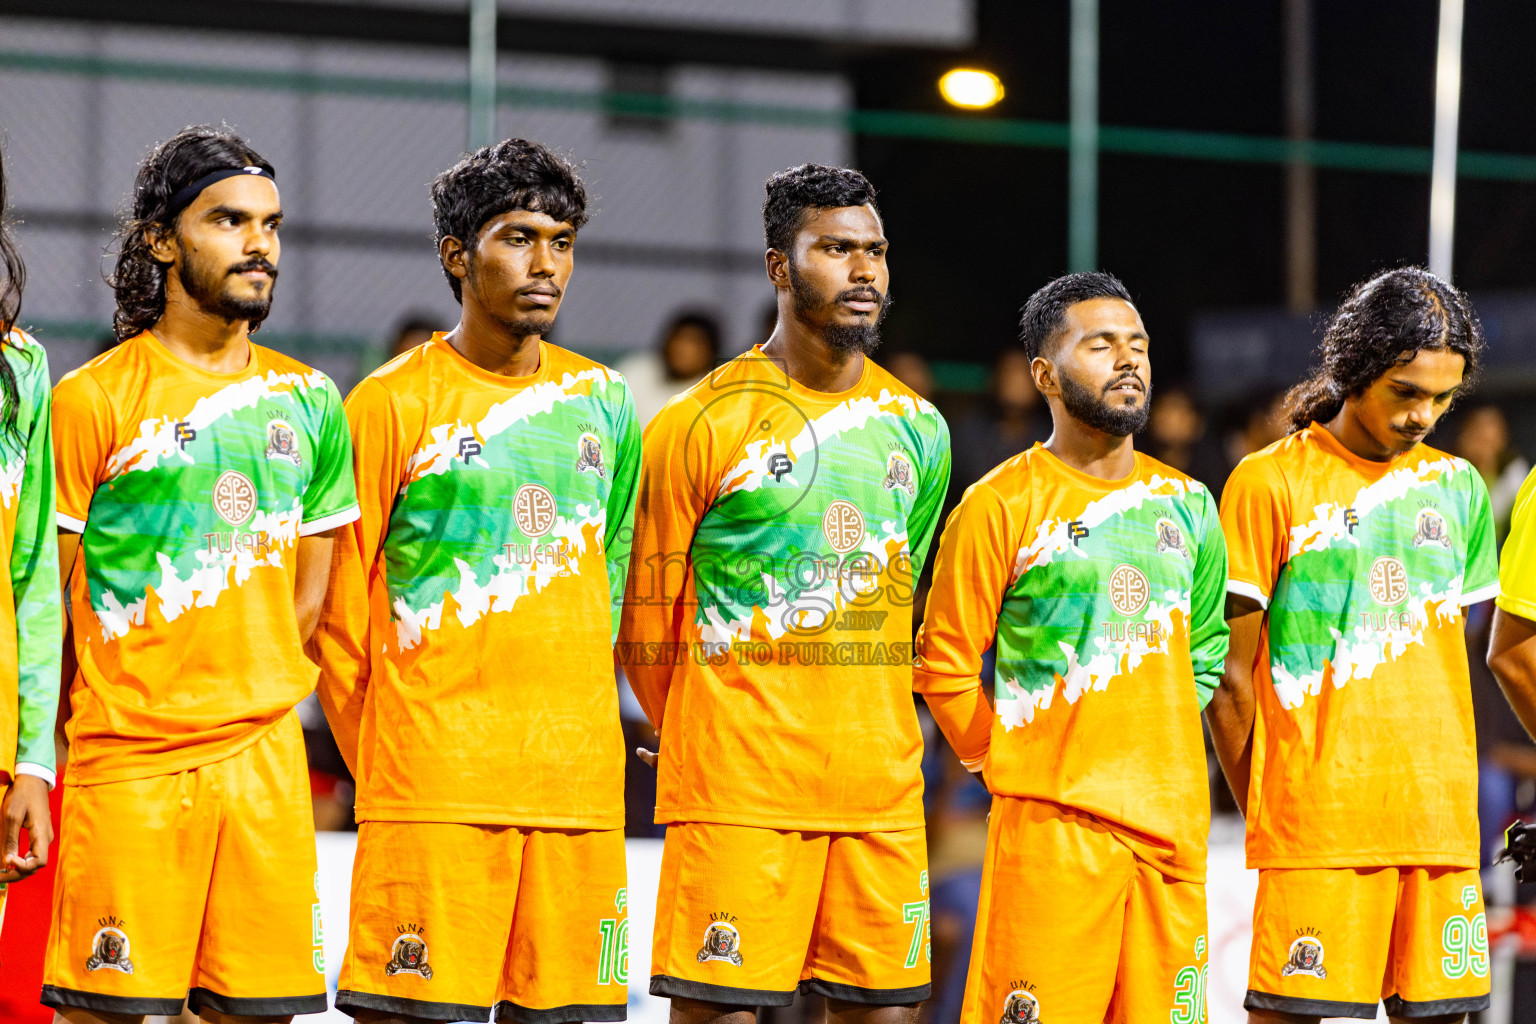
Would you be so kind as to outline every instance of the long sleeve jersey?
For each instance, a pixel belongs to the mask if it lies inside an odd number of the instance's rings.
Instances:
[[[55,782],[54,727],[60,690],[62,601],[59,588],[54,461],[50,419],[51,387],[46,350],[24,332],[12,331],[0,356],[8,361],[18,390],[14,432],[0,427],[0,551],[10,570],[0,581],[10,592],[0,596],[0,609],[11,621],[0,628],[0,785],[16,774],[31,774]]]
[[[668,404],[647,427],[620,654],[637,696],[661,735],[656,820],[709,822],[795,830],[863,832],[921,827],[921,739],[910,689],[913,594],[946,491],[949,467],[948,432],[940,413],[867,358],[859,382],[842,393],[806,389],[755,347]]]
[[[1223,615],[1227,555],[1214,501],[1202,484],[1138,452],[1131,475],[1112,482],[1078,472],[1038,445],[1003,463],[969,489],[945,527],[919,642],[915,687],[926,696],[937,721],[967,766],[983,772],[995,794],[1046,800],[1092,814],[1124,829],[1137,853],[1173,877],[1203,882],[1209,809],[1200,713],[1219,682],[1229,635]],[[996,640],[995,710],[985,701],[979,676],[983,654]]]
[[[342,751],[357,776],[359,820],[427,821],[577,828],[622,828],[624,760],[612,651],[628,560],[640,436],[627,386],[614,371],[551,344],[541,342],[539,368],[530,377],[509,378],[475,366],[440,334],[367,377],[347,400],[362,517],[337,539],[330,594],[313,644],[323,667],[319,693]]]

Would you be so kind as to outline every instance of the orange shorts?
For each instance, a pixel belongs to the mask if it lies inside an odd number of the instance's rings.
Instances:
[[[1171,878],[1137,856],[1120,836],[1095,817],[1047,802],[1002,796],[993,798],[978,915],[961,1019],[962,1024],[1031,1024],[1038,1020],[1194,1024],[1205,1020],[1205,990],[1208,974],[1205,884]]]
[[[1447,867],[1379,868],[1261,869],[1255,906],[1247,1008],[1326,1017],[1376,1018],[1378,998],[1393,1017],[1460,1015],[1490,1006],[1489,946],[1478,870]]]
[[[625,1020],[628,994],[628,893],[623,830],[556,830],[460,824],[371,821],[361,825],[353,876],[349,942],[339,979],[336,1006],[346,1012],[368,1009],[421,1018],[485,1021],[492,1017],[527,1024]]]
[[[860,833],[795,832],[719,824],[683,823],[669,825],[664,847],[654,937],[651,994],[737,1006],[788,1006],[797,991],[868,1005],[908,1005],[927,999],[931,987],[925,830]]]
[[[97,785],[65,787],[50,937],[45,957],[43,1004],[125,1014],[179,1014],[184,1000],[194,1012],[204,1007],[230,1014],[263,1016],[325,1012],[326,1000],[315,843],[304,744],[296,714],[290,713],[257,742],[227,759],[180,773]]]

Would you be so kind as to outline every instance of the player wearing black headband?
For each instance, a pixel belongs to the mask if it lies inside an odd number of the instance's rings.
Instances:
[[[326,1009],[313,827],[302,736],[293,707],[314,689],[317,671],[303,652],[327,584],[334,529],[357,518],[349,435],[337,390],[323,374],[249,340],[270,309],[279,259],[280,198],[271,165],[234,134],[201,126],[186,129],[156,149],[140,168],[113,278],[119,345],[63,379],[54,392],[60,562],[70,579],[72,632],[66,632],[69,688],[68,753],[53,919],[42,998],[72,1024],[147,1014],[177,1015],[184,1002],[206,1020],[277,1021]]]

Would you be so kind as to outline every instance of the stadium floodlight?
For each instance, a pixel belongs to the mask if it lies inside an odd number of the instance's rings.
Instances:
[[[984,109],[995,105],[1004,95],[1003,85],[996,75],[984,70],[969,68],[955,68],[945,73],[940,79],[938,85],[942,96],[952,105],[967,109]]]

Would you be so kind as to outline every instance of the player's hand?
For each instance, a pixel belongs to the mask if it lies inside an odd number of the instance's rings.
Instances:
[[[659,754],[642,747],[637,747],[635,753],[645,764],[654,769],[658,766]]]
[[[5,833],[3,851],[0,855],[0,883],[10,883],[28,877],[46,865],[53,834],[48,802],[49,786],[43,779],[30,775],[17,775],[0,802],[0,820],[4,823]],[[28,854],[23,856],[19,853],[20,833],[24,829],[29,833],[30,847]]]

